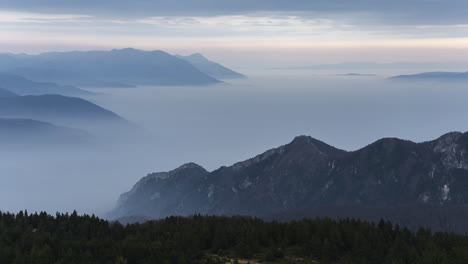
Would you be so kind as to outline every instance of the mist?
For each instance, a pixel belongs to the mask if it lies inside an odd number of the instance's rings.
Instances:
[[[77,210],[83,213],[93,213],[102,216],[112,209],[119,195],[128,190],[142,177],[151,172],[169,170],[187,162],[195,162],[210,170],[255,156],[268,149],[288,143],[297,135],[309,135],[339,148],[351,151],[358,149],[383,137],[397,137],[419,142],[433,139],[449,131],[468,131],[468,110],[466,85],[454,83],[393,82],[385,78],[392,73],[374,72],[370,69],[360,69],[361,73],[378,75],[374,76],[336,76],[345,72],[302,70],[268,70],[244,72],[249,78],[207,86],[168,86],[125,88],[88,88],[97,94],[82,97],[116,113],[136,125],[139,133],[120,133],[114,128],[102,131],[96,144],[46,147],[32,146],[26,150],[0,148],[0,211],[16,211],[24,209],[31,211],[47,211],[51,213]]]

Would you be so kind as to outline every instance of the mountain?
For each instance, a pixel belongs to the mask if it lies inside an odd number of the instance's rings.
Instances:
[[[41,82],[37,82],[24,78],[20,76],[8,74],[4,74],[0,73],[0,87],[6,89],[19,95],[35,95],[54,94],[58,94],[72,96],[91,94],[93,93],[72,86],[60,85],[53,83]]]
[[[30,119],[6,118],[0,118],[0,141],[3,146],[8,145],[17,145],[22,144],[28,146],[32,144],[42,144],[50,147],[51,144],[78,143],[84,143],[89,139],[89,135],[83,131],[69,128],[61,127],[48,123]]]
[[[186,208],[180,205],[181,199],[187,194],[186,191],[191,189],[200,184],[200,181],[209,173],[205,169],[198,165],[193,163],[188,163],[174,170],[168,172],[152,173],[143,178],[127,193],[121,195],[118,204],[126,205],[116,209],[115,215],[125,216],[142,215],[153,216],[179,214],[186,214]]]
[[[150,174],[134,186],[130,192],[122,194],[111,216],[116,217],[127,215],[145,215],[156,218],[172,215],[190,215],[194,213],[228,215],[250,215],[264,217],[301,210],[308,211],[323,207],[330,208],[344,207],[371,208],[396,208],[406,206],[463,206],[468,204],[468,133],[453,132],[432,141],[419,143],[393,138],[382,139],[356,151],[349,152],[335,148],[320,141],[306,136],[296,137],[291,143],[268,151],[251,159],[209,172],[194,164],[187,165],[167,173]]]
[[[190,63],[202,72],[214,78],[219,79],[245,78],[244,75],[227,68],[218,63],[210,61],[201,54],[198,53],[187,56],[176,55],[177,57],[182,59]]]
[[[103,51],[93,51],[55,52],[36,55],[21,55],[1,54],[0,71],[19,75],[34,80],[82,86],[106,86],[110,87],[121,86],[125,87],[139,85],[201,85],[217,83],[217,80],[201,72],[188,62],[171,55],[162,51],[145,51],[127,48],[119,50]]]
[[[468,72],[426,72],[428,73],[423,73],[411,75],[401,75],[389,78],[392,80],[416,81],[449,81],[464,82],[468,81]]]
[[[7,90],[0,88],[0,97],[13,97],[18,95],[14,93],[8,90]]]
[[[368,74],[352,73],[348,73],[344,74],[337,74],[337,76],[341,76],[356,77],[368,77],[377,76],[374,74]]]
[[[79,120],[100,122],[104,121],[117,122],[125,122],[125,120],[116,114],[97,105],[83,99],[74,97],[70,97],[59,95],[30,95],[26,96],[6,97],[0,99],[0,117],[6,117],[23,118],[43,120],[69,120],[71,123]]]
[[[345,63],[327,64],[305,65],[275,67],[270,69],[285,69],[296,70],[300,69],[319,70],[365,70],[388,69],[395,69],[399,70],[404,69],[411,70],[426,69],[430,70],[445,69],[462,69],[468,66],[466,63],[429,63],[407,62],[388,63],[368,62],[343,62]]]

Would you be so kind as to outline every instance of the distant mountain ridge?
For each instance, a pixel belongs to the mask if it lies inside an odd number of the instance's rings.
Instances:
[[[42,119],[46,117],[53,118],[61,118],[75,120],[85,119],[92,120],[108,120],[123,121],[123,118],[112,112],[83,99],[74,97],[70,97],[59,95],[40,95],[36,96],[24,96],[6,97],[0,98],[0,117],[10,117],[21,118]]]
[[[54,84],[56,83],[37,82],[24,78],[20,76],[8,74],[4,74],[0,73],[0,87],[4,87],[3,88],[18,95],[34,95],[55,94],[66,95],[71,96],[88,95],[93,93],[72,86],[60,85]]]
[[[18,95],[8,90],[0,88],[0,97],[11,97],[18,96]]]
[[[186,61],[162,51],[145,51],[128,48],[119,50],[103,51],[84,51],[43,53],[38,55],[24,55],[0,54],[0,72],[19,75],[34,80],[81,86],[106,86],[110,87],[144,85],[203,85],[217,83],[219,81],[203,73]]]
[[[190,63],[202,72],[214,78],[219,79],[245,78],[245,75],[239,73],[225,67],[218,63],[209,60],[200,53],[197,53],[187,56],[176,55],[177,57],[187,61]]]
[[[396,76],[389,78],[392,80],[419,81],[455,81],[468,82],[468,72],[426,72],[428,73],[423,73],[411,75],[402,75]]]
[[[89,136],[86,132],[79,130],[56,126],[52,124],[31,119],[9,118],[0,118],[0,141],[2,145],[23,145],[28,146],[40,144],[50,147],[50,144],[74,144],[87,142],[89,140]]]
[[[463,206],[468,204],[468,133],[452,132],[432,141],[419,143],[393,138],[381,139],[359,150],[350,152],[338,149],[310,137],[302,136],[295,138],[291,143],[268,151],[251,159],[209,172],[194,163],[185,165],[171,172],[151,174],[139,181],[130,192],[121,195],[116,207],[110,215],[114,217],[141,215],[157,218],[173,215],[190,215],[195,213],[225,215],[251,215],[264,217],[303,209],[307,211],[322,207],[330,208],[343,206],[364,208],[368,207],[381,208],[390,207],[395,208],[412,205],[421,206]]]
[[[377,75],[375,74],[369,74],[353,73],[348,73],[344,74],[337,74],[337,76],[341,76],[356,77],[372,77]]]

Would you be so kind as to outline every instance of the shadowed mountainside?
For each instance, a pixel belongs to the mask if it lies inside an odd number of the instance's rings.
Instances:
[[[337,149],[313,138],[304,136],[297,137],[289,144],[268,151],[254,158],[209,172],[194,163],[187,164],[171,172],[150,174],[137,183],[130,192],[122,194],[111,216],[116,217],[135,215],[144,215],[157,218],[173,215],[190,215],[195,213],[225,215],[251,215],[263,217],[280,216],[284,218],[291,212],[296,211],[296,217],[307,212],[313,215],[316,208],[354,207],[359,208],[396,208],[408,206],[423,207],[439,207],[462,206],[468,204],[468,140],[468,133],[453,132],[445,135],[433,141],[419,143],[393,138],[381,139],[359,150],[351,152]],[[335,212],[334,216],[341,215]]]

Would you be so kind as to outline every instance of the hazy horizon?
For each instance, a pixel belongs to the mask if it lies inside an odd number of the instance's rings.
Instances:
[[[173,54],[179,53],[183,55],[200,52],[217,61],[238,69],[266,67],[272,64],[295,66],[350,62],[380,62],[468,63],[468,4],[463,0],[437,1],[395,1],[387,3],[366,0],[354,1],[333,0],[307,1],[301,0],[285,1],[222,1],[206,0],[202,1],[186,0],[168,1],[164,0],[114,1],[32,0],[1,0],[0,5],[0,34],[7,37],[0,39],[0,52],[27,53],[37,53],[49,51],[88,50],[105,50],[130,47],[148,50],[161,49]]]
[[[380,76],[363,77],[337,76],[331,71],[325,74],[311,74],[311,70],[297,70],[285,71],[272,70],[257,72],[244,72],[250,78],[229,81],[229,83],[206,86],[172,86],[125,88],[97,88],[92,90],[101,94],[84,97],[135,123],[146,131],[137,138],[113,138],[110,130],[108,142],[88,147],[57,149],[52,148],[13,152],[9,151],[0,153],[3,162],[1,166],[0,200],[9,202],[1,205],[1,210],[14,211],[25,209],[32,211],[46,210],[50,212],[75,210],[102,215],[113,207],[119,194],[129,190],[142,177],[152,172],[171,170],[187,162],[195,162],[210,170],[250,158],[267,150],[290,142],[295,136],[308,135],[344,150],[356,150],[384,137],[396,137],[420,142],[434,139],[450,131],[468,131],[467,107],[464,99],[468,94],[463,84],[394,83]]]

